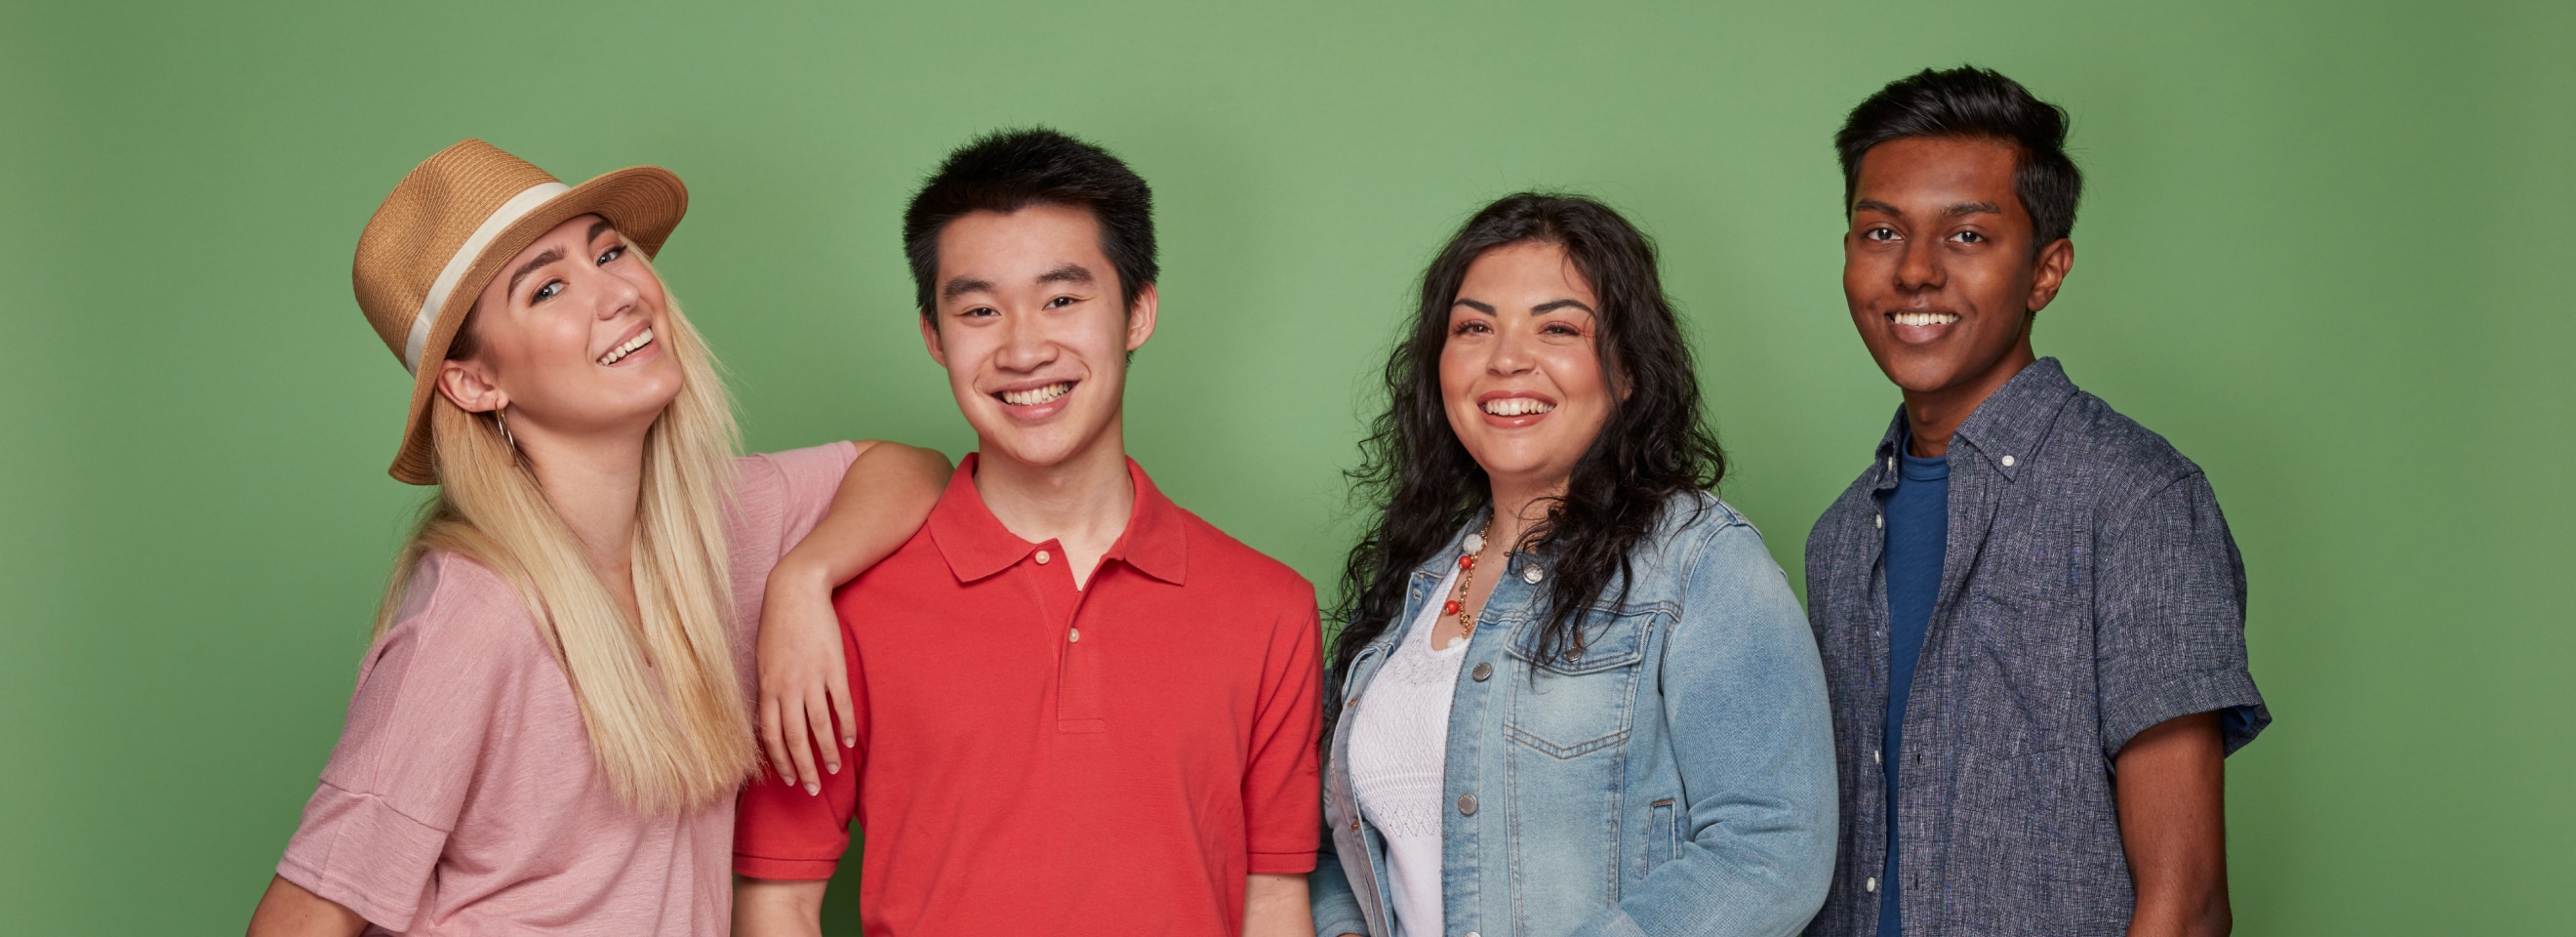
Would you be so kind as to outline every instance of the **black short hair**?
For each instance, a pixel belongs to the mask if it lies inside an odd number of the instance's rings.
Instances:
[[[1032,128],[990,132],[951,152],[911,200],[903,218],[905,249],[916,285],[918,309],[927,322],[934,314],[940,233],[949,222],[978,211],[1010,213],[1033,204],[1055,204],[1089,209],[1099,225],[1102,251],[1115,268],[1126,307],[1131,309],[1144,288],[1156,280],[1158,268],[1150,186],[1124,163],[1100,147],[1048,128]]]
[[[1845,180],[1845,214],[1852,210],[1862,158],[1872,147],[1895,140],[1920,137],[1988,138],[2017,147],[2016,185],[2017,195],[2034,225],[2034,251],[2071,234],[2082,184],[2081,173],[2065,150],[2068,122],[2064,109],[2035,97],[2022,85],[1996,71],[1965,65],[1945,71],[1928,69],[1890,83],[1855,107],[1834,139]]]

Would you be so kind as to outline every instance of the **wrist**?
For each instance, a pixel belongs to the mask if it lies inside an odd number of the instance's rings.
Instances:
[[[830,572],[825,564],[807,558],[792,550],[771,570],[766,587],[767,595],[774,596],[803,594],[808,595],[829,591],[836,583],[830,582]]]

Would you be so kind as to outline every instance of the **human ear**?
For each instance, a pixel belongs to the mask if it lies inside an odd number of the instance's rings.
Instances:
[[[920,328],[927,352],[942,369],[946,367],[944,351],[937,328],[935,314],[920,317]]]
[[[1147,283],[1140,291],[1135,301],[1129,308],[1126,320],[1126,333],[1125,350],[1132,353],[1146,343],[1155,328],[1158,303],[1158,293],[1153,283]]]
[[[2061,288],[2065,277],[2071,269],[2073,256],[2071,239],[2061,238],[2043,247],[2037,261],[2028,302],[2028,311],[2034,314],[2049,305]]]
[[[475,360],[448,359],[441,362],[437,390],[462,410],[475,413],[498,411],[508,406],[507,394],[498,387],[487,367]]]

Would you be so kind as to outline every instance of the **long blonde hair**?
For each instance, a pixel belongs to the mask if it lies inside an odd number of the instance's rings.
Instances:
[[[749,707],[736,668],[725,515],[732,490],[738,434],[712,355],[674,301],[668,301],[665,328],[657,337],[682,367],[683,387],[648,431],[630,564],[642,621],[630,621],[493,417],[466,412],[440,394],[431,394],[432,432],[439,487],[396,565],[375,629],[379,639],[390,626],[419,559],[433,551],[450,551],[496,571],[517,588],[562,665],[580,707],[598,769],[619,801],[645,815],[667,815],[702,806],[734,791],[756,766]]]

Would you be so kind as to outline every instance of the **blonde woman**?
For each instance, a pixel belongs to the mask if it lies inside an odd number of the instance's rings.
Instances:
[[[728,929],[733,798],[758,761],[746,688],[768,581],[819,584],[846,578],[909,539],[941,490],[948,466],[937,454],[891,444],[845,443],[738,460],[729,408],[709,354],[648,263],[685,211],[686,189],[666,170],[630,167],[572,187],[492,146],[471,139],[429,158],[399,184],[360,236],[355,287],[366,317],[415,377],[407,429],[391,474],[439,490],[396,569],[340,740],[250,926],[251,934],[523,934],[719,935]],[[810,586],[773,604],[830,613]]]

